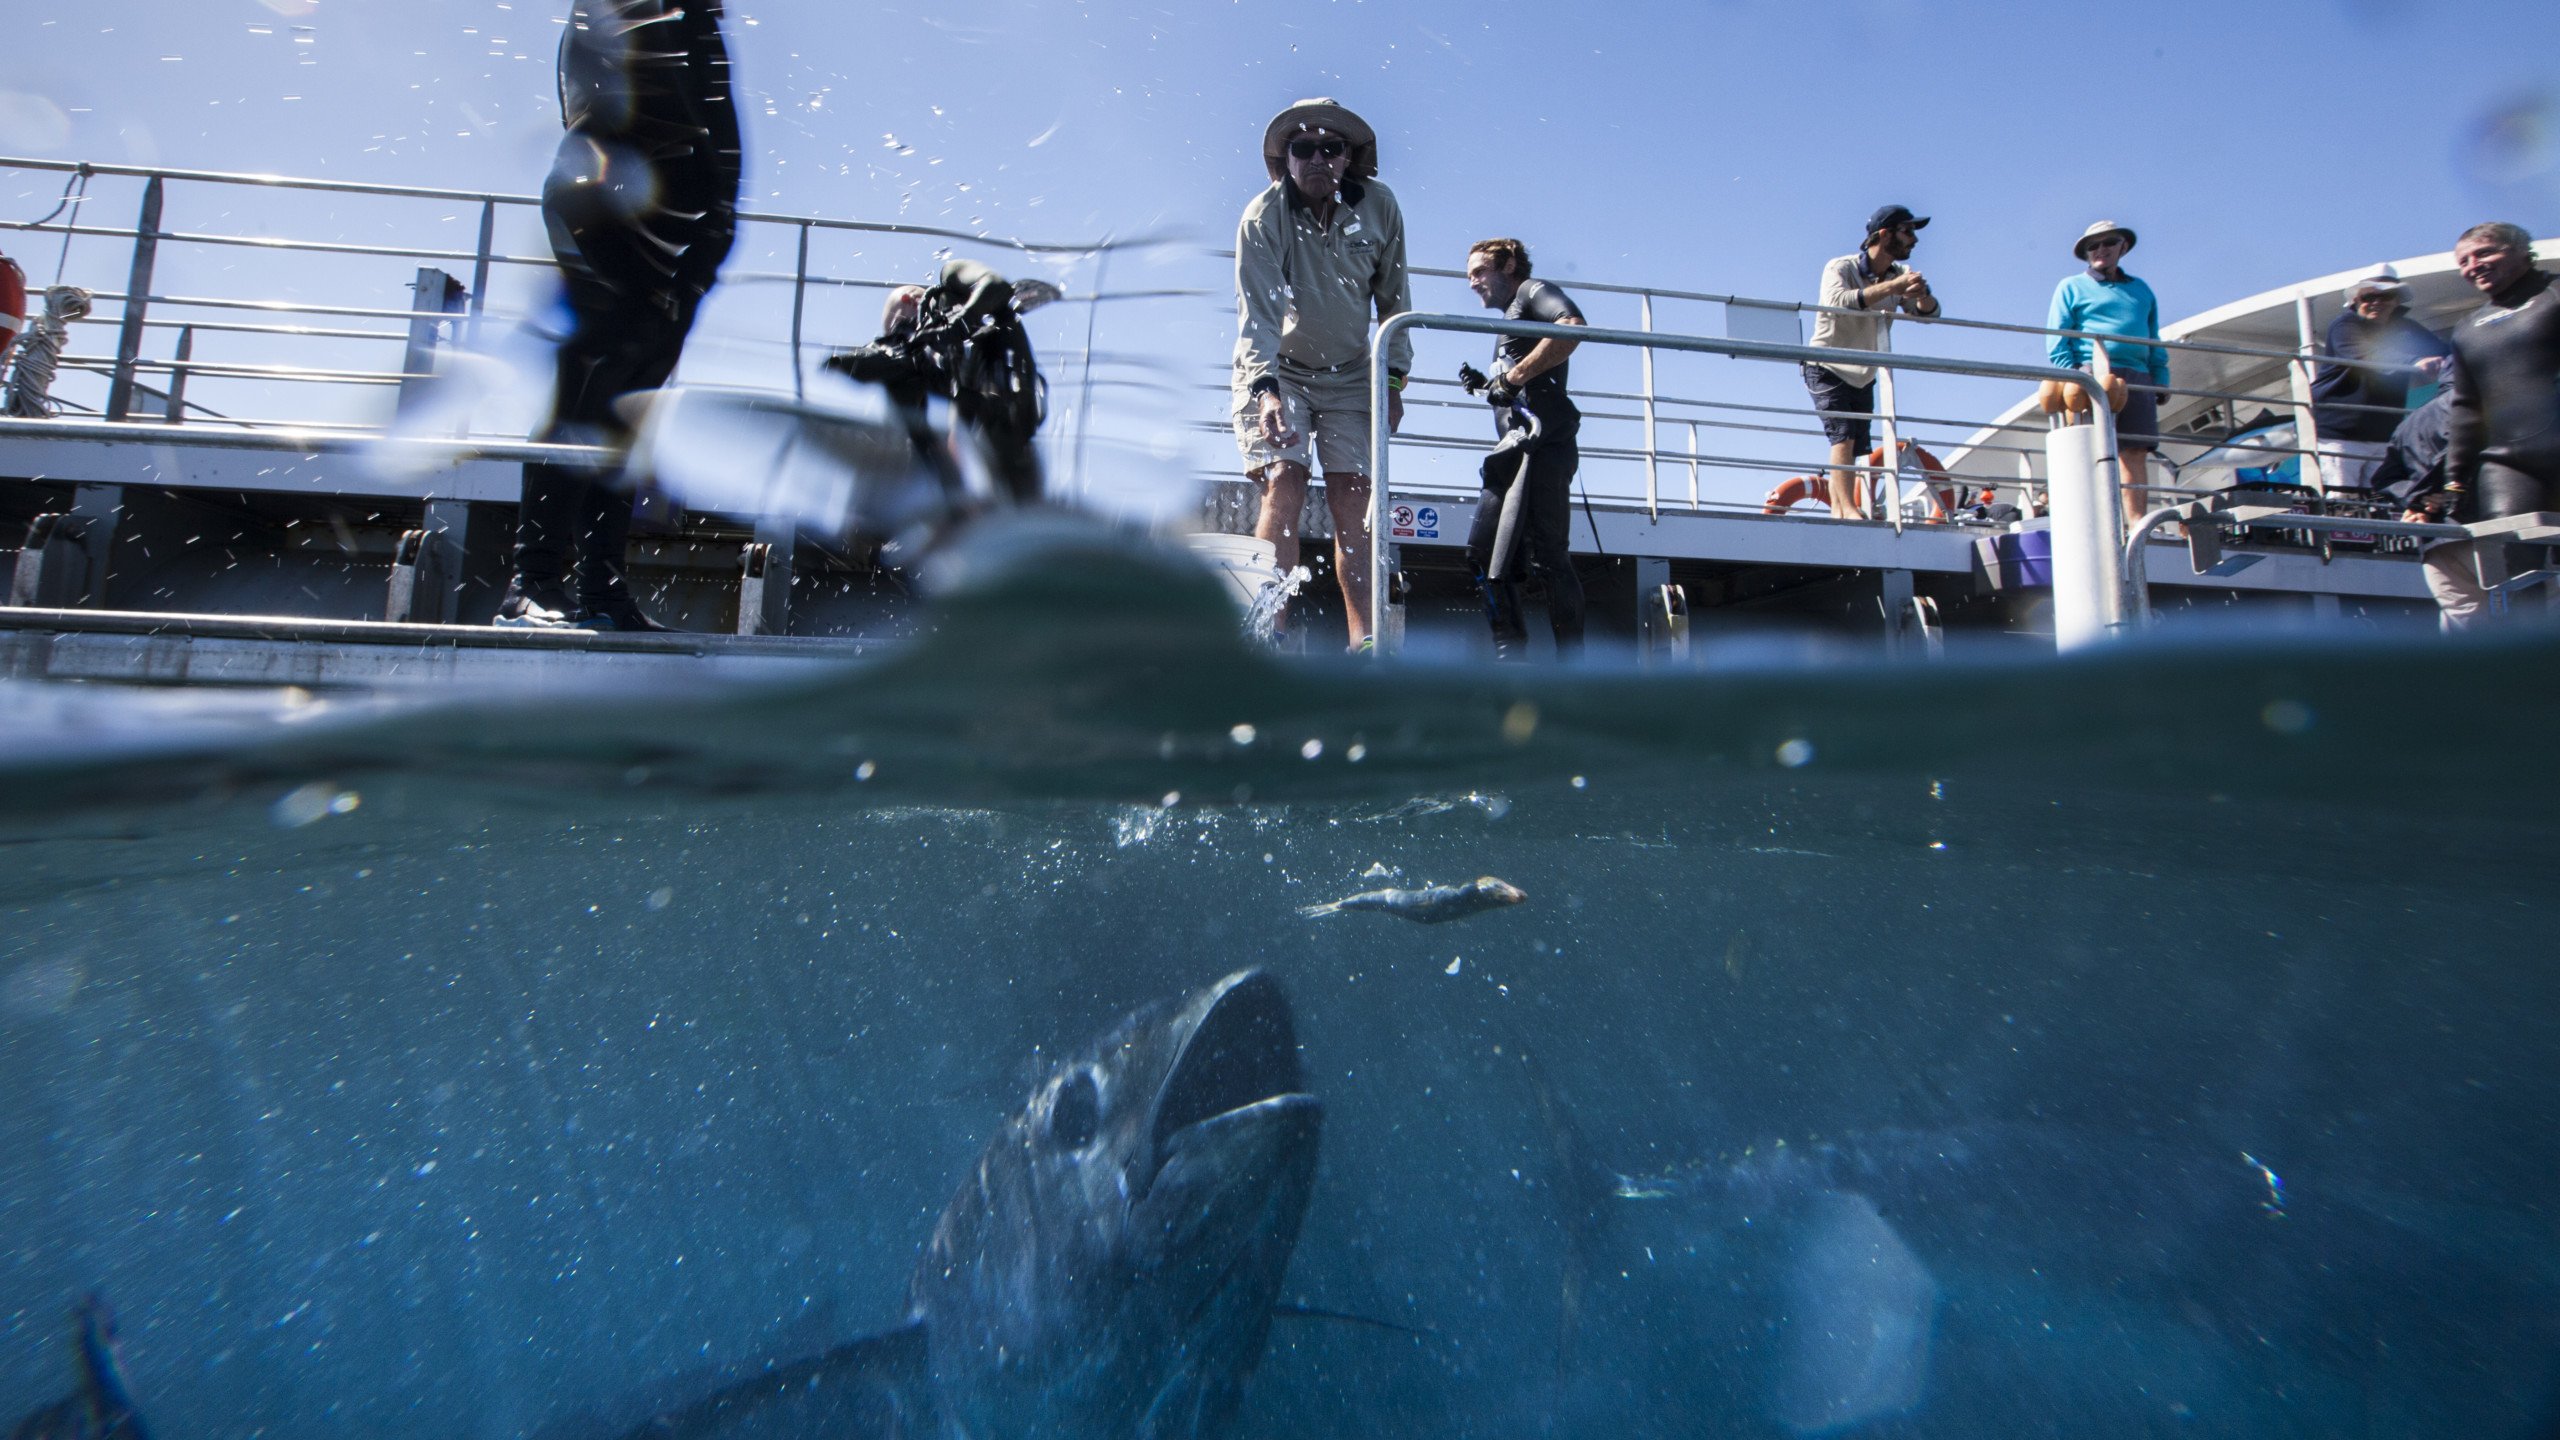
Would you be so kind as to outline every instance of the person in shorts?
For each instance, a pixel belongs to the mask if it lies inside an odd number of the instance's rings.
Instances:
[[[1869,216],[1861,249],[1826,262],[1818,290],[1819,312],[1809,344],[1815,347],[1875,351],[1890,350],[1891,315],[1896,309],[1925,317],[1940,314],[1940,305],[1921,273],[1906,264],[1928,219],[1899,204],[1880,207]],[[1830,445],[1827,493],[1834,518],[1863,519],[1862,490],[1850,468],[1870,446],[1877,387],[1874,367],[1850,363],[1807,362],[1801,371]]]
[[[2121,269],[2121,260],[2136,244],[2136,232],[2109,219],[2090,224],[2073,248],[2086,268],[2058,283],[2049,310],[2046,329],[2158,340],[2160,307],[2148,284]],[[2103,344],[2111,370],[2125,381],[2126,397],[2116,416],[2118,447],[2123,470],[2122,501],[2128,524],[2138,523],[2147,506],[2148,460],[2158,441],[2158,395],[2170,384],[2168,351],[2160,347],[2055,335],[2047,352],[2053,366],[2089,370],[2094,346]]]
[[[1368,343],[1373,321],[1411,309],[1404,223],[1394,195],[1377,180],[1377,141],[1371,126],[1331,99],[1310,99],[1284,109],[1267,127],[1262,151],[1272,183],[1246,206],[1238,229],[1236,270],[1239,328],[1233,363],[1233,426],[1246,474],[1262,488],[1256,536],[1273,544],[1283,572],[1299,561],[1297,528],[1311,472],[1320,465],[1335,538],[1334,559],[1353,651],[1371,645]],[[1400,335],[1389,347],[1389,430],[1401,423],[1403,382],[1411,362],[1411,344]]]

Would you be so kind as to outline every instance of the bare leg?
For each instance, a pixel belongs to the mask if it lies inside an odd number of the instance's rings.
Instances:
[[[1258,478],[1261,494],[1253,535],[1274,545],[1276,567],[1284,576],[1298,565],[1301,553],[1298,526],[1304,505],[1309,476],[1307,468],[1288,461],[1275,461],[1262,468]],[[1274,635],[1288,631],[1289,609],[1284,605],[1273,618]]]
[[[1858,502],[1859,491],[1858,476],[1847,467],[1853,463],[1855,456],[1852,446],[1846,442],[1835,442],[1830,447],[1830,469],[1828,473],[1829,501],[1834,518],[1863,519],[1863,512]]]
[[[1366,476],[1353,474],[1326,475],[1326,493],[1335,536],[1334,556],[1340,588],[1345,600],[1349,646],[1356,651],[1371,634],[1370,484]]]
[[[2149,448],[2124,448],[2119,451],[2123,471],[2122,500],[2128,529],[2137,524],[2149,508],[2147,487]]]

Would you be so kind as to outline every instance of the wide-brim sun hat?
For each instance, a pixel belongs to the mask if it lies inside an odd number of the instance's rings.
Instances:
[[[2385,264],[2358,279],[2348,288],[2347,297],[2350,301],[2364,293],[2379,292],[2399,297],[2405,295],[2407,287],[2394,266]]]
[[[1351,146],[1346,178],[1363,179],[1374,177],[1378,171],[1376,133],[1367,122],[1332,98],[1321,97],[1299,100],[1275,116],[1266,129],[1263,152],[1269,177],[1275,182],[1286,179],[1286,146],[1291,136],[1304,129],[1319,128],[1344,137]]]
[[[2090,225],[2074,244],[2075,257],[2086,261],[2088,249],[2094,240],[2110,234],[2120,234],[2124,239],[2127,254],[2137,243],[2136,233],[2132,229],[2111,220],[2100,220]]]

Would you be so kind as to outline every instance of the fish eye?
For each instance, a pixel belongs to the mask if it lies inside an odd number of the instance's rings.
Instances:
[[[1053,1094],[1049,1109],[1049,1135],[1055,1142],[1069,1149],[1081,1149],[1092,1142],[1100,1128],[1100,1090],[1089,1070],[1079,1069],[1061,1081]]]

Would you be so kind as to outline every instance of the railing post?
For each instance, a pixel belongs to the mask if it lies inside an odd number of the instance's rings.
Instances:
[[[2302,455],[2304,480],[2325,500],[2329,489],[2327,483],[2328,461],[2321,451],[2319,431],[2313,409],[2312,384],[2314,375],[2311,357],[2317,350],[2307,295],[2296,295],[2295,305],[2300,357],[2287,367],[2296,415],[2296,444]]]
[[[479,343],[494,250],[495,200],[483,200],[475,259],[468,306],[470,321],[470,343],[476,347]]]
[[[2066,652],[2104,641],[2125,623],[2125,592],[2122,554],[2121,483],[2113,417],[2102,386],[2093,394],[2091,423],[2054,429],[2046,436],[2055,636],[2058,650]]]
[[[1420,312],[1404,312],[1384,319],[1375,332],[1370,353],[1369,396],[1371,403],[1369,541],[1371,576],[1370,597],[1373,652],[1382,658],[1394,652],[1402,642],[1402,626],[1387,624],[1386,608],[1390,598],[1390,528],[1387,523],[1391,491],[1390,467],[1391,432],[1388,426],[1389,387],[1385,358],[1395,337],[1409,329]]]
[[[1642,400],[1645,442],[1646,497],[1648,521],[1658,522],[1657,409],[1655,378],[1656,357],[1653,348],[1647,345],[1641,352]],[[1640,295],[1640,330],[1649,333],[1654,330],[1653,295],[1648,291]]]
[[[805,220],[799,227],[791,324],[791,351],[795,400],[805,401],[805,377],[801,360],[811,227]]]
[[[130,419],[149,297],[152,286],[163,206],[163,180],[156,174],[147,181],[136,227],[136,236],[127,285],[117,351],[105,413],[106,420]]]
[[[195,328],[189,325],[181,328],[175,346],[174,361],[166,394],[165,419],[170,425],[184,422],[185,393],[190,372]]]
[[[1693,512],[1701,509],[1698,423],[1694,420],[1687,422],[1688,474],[1689,503]]]
[[[1898,453],[1894,373],[1890,368],[1879,367],[1877,371],[1877,398],[1882,471],[1873,477],[1887,493],[1893,528],[1898,536],[1903,529],[1900,457]]]

